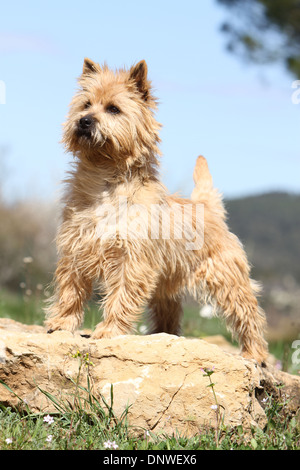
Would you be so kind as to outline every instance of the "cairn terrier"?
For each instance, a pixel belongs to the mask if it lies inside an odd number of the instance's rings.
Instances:
[[[150,333],[164,332],[179,335],[182,316],[182,299],[188,292],[200,303],[210,301],[224,316],[228,326],[240,342],[243,356],[264,362],[268,353],[263,335],[265,316],[257,301],[258,284],[249,277],[250,270],[245,253],[237,237],[228,230],[222,198],[213,185],[206,161],[203,156],[198,157],[194,172],[195,186],[190,200],[170,195],[159,179],[158,168],[160,124],[155,119],[156,100],[153,95],[145,61],[141,61],[128,70],[122,69],[115,72],[86,58],[79,81],[80,89],[73,98],[64,128],[63,141],[67,150],[75,156],[74,168],[66,182],[62,220],[57,237],[59,258],[54,280],[55,290],[47,308],[46,325],[49,333],[61,329],[73,331],[82,324],[84,313],[83,306],[95,287],[102,291],[103,321],[97,325],[92,337],[97,339],[130,333],[144,310],[148,306]]]

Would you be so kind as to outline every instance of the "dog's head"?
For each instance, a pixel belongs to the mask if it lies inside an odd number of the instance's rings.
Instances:
[[[101,67],[89,59],[85,59],[82,74],[79,79],[80,89],[71,102],[70,110],[67,121],[64,125],[64,132],[63,141],[67,149],[80,158],[87,158],[93,161],[105,157],[114,161],[136,162],[150,154],[159,154],[157,146],[159,139],[158,133],[160,125],[154,118],[153,111],[156,107],[156,100],[152,94],[150,82],[147,77],[147,66],[145,61],[141,61],[129,70],[119,70],[114,72],[105,65]]]

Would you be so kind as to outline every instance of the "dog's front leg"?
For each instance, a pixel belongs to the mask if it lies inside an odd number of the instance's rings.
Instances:
[[[49,334],[56,330],[67,330],[72,332],[78,328],[82,323],[84,314],[83,307],[83,303],[92,294],[92,282],[82,275],[75,267],[71,257],[67,256],[63,256],[58,263],[55,275],[55,291],[53,297],[49,299],[46,311],[47,318],[45,324]]]
[[[105,320],[97,325],[92,337],[96,339],[107,337],[108,338],[129,333],[134,329],[134,325],[137,321],[142,313],[145,306],[149,301],[156,287],[158,274],[142,252],[129,253],[117,248],[115,248],[106,253],[102,268],[105,291],[105,295],[103,303],[104,309],[103,315]]]

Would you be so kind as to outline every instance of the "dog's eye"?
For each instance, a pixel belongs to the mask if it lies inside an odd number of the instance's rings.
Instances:
[[[89,108],[91,106],[91,102],[89,101],[87,101],[84,106],[85,109]]]
[[[107,112],[114,115],[119,114],[121,112],[120,109],[113,105],[109,105],[106,109]]]

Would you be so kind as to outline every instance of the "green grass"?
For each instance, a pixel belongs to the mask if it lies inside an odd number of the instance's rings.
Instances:
[[[0,433],[0,450],[107,450],[107,446],[111,442],[120,450],[234,450],[300,450],[299,432],[292,423],[284,432],[265,430],[253,430],[248,436],[242,428],[224,430],[218,447],[215,441],[215,432],[211,429],[203,429],[197,437],[189,438],[180,435],[168,436],[151,434],[146,438],[135,438],[130,435],[128,428],[124,427],[117,431],[105,429],[102,422],[91,424],[87,416],[77,415],[72,417],[72,423],[62,415],[56,415],[52,424],[48,424],[43,421],[43,416],[39,415],[26,417],[9,409],[2,409],[0,413],[1,428]]]
[[[44,315],[43,310],[44,304],[43,299],[34,295],[28,296],[20,294],[11,293],[5,290],[0,290],[0,317],[6,317],[27,324],[33,324],[42,325],[44,320]],[[225,337],[230,340],[230,333],[227,331],[223,321],[217,318],[208,319],[199,317],[199,307],[185,306],[183,331],[186,336],[200,337],[210,335],[221,334]],[[101,321],[101,312],[98,307],[96,302],[91,302],[87,307],[84,321],[83,328],[92,329]],[[140,321],[138,328],[146,322],[146,317]]]
[[[0,290],[0,317],[9,318],[20,322],[26,324],[34,324],[41,325],[44,320],[43,305],[43,301],[40,297],[34,296],[27,296],[10,292],[6,290]]]

